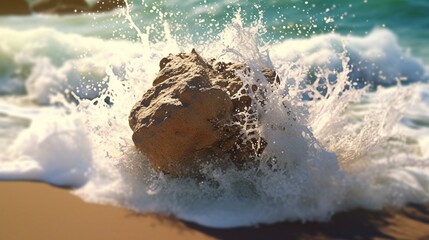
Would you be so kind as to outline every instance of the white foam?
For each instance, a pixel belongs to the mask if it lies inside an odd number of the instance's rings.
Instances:
[[[349,74],[350,79],[354,81],[370,83],[386,86],[396,85],[397,82],[407,83],[418,82],[426,79],[425,70],[422,63],[400,48],[397,38],[393,33],[386,29],[376,29],[364,37],[348,36],[344,37],[338,34],[334,33],[316,36],[308,39],[303,39],[287,40],[275,45],[271,49],[271,54],[273,59],[277,59],[282,64],[286,63],[293,64],[297,62],[305,65],[311,68],[319,68],[340,71],[342,71],[342,64],[341,53],[345,53],[349,59],[348,63],[352,70]]]
[[[33,30],[21,31],[4,28],[0,28],[0,34],[9,37],[0,39],[0,60],[9,63],[5,68],[0,68],[0,94],[7,95],[26,93],[28,98],[40,104],[50,104],[50,96],[60,93],[71,97],[71,93],[83,99],[92,99],[99,96],[105,89],[106,68],[111,68],[120,79],[140,79],[145,75],[154,76],[157,68],[143,68],[134,66],[147,64],[148,60],[142,56],[150,57],[149,53],[138,44],[133,44],[126,41],[105,41],[91,37],[85,37],[75,34],[67,34],[48,28],[38,28]],[[144,81],[140,81],[140,87]]]
[[[45,47],[31,46],[24,50],[17,47],[5,55],[16,59],[17,65],[24,64],[27,58],[32,65],[28,78],[23,79],[29,97],[41,103],[50,103],[55,105],[40,108],[40,114],[33,115],[30,127],[22,132],[8,149],[8,161],[0,164],[0,179],[29,179],[75,187],[74,193],[88,201],[113,204],[130,208],[136,211],[164,213],[211,227],[234,227],[288,220],[326,220],[339,211],[355,207],[377,209],[391,205],[399,205],[409,202],[427,202],[429,198],[429,181],[427,143],[427,134],[415,134],[399,121],[414,96],[420,101],[429,93],[427,88],[412,87],[383,89],[370,93],[365,90],[342,92],[350,75],[372,75],[373,68],[368,68],[362,73],[349,65],[355,63],[365,66],[377,65],[377,79],[381,68],[388,83],[400,75],[416,80],[423,75],[419,62],[401,51],[393,34],[387,31],[376,31],[364,38],[329,34],[305,40],[289,40],[262,50],[258,48],[257,30],[244,28],[236,21],[222,33],[223,38],[204,46],[197,47],[204,57],[218,57],[245,61],[254,67],[273,64],[283,82],[274,88],[267,84],[259,85],[266,90],[268,100],[257,108],[264,113],[260,118],[259,133],[269,142],[258,167],[241,170],[232,167],[223,171],[207,164],[203,169],[206,179],[202,181],[191,179],[174,179],[153,170],[147,160],[134,149],[127,118],[133,104],[149,86],[157,71],[160,58],[179,49],[172,39],[152,45],[150,49],[142,49],[136,43],[99,40],[42,29],[26,31],[0,29],[27,41],[38,38]],[[318,96],[319,101],[302,101],[302,94],[315,89],[310,86],[304,89],[301,81],[308,76],[308,70],[316,64],[320,70],[318,78],[335,75],[338,88],[328,84],[327,94]],[[78,107],[66,99],[71,93],[80,101]],[[82,80],[82,76],[90,70],[93,81]],[[53,49],[66,49],[58,58],[51,47],[60,44]],[[94,93],[82,94],[88,89],[95,87]],[[428,104],[418,105],[425,110],[429,109]],[[182,46],[187,52],[191,46]],[[374,41],[382,37],[385,41]]]

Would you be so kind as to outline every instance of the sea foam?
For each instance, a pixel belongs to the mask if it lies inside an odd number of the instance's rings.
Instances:
[[[2,39],[0,58],[11,66],[0,71],[2,95],[14,95],[15,107],[6,96],[1,99],[0,112],[9,117],[18,117],[29,121],[28,127],[20,129],[5,153],[6,157],[0,164],[0,179],[6,180],[31,179],[74,188],[73,193],[91,202],[112,204],[129,208],[139,212],[154,212],[173,215],[182,219],[213,227],[229,227],[244,226],[288,220],[298,221],[327,220],[335,213],[357,207],[376,209],[413,202],[427,202],[429,197],[428,132],[426,127],[414,126],[417,119],[429,120],[427,99],[429,88],[424,84],[402,87],[401,83],[423,81],[426,76],[421,63],[401,50],[393,34],[387,30],[376,30],[366,37],[346,36],[331,34],[316,36],[309,39],[289,40],[260,48],[257,26],[244,27],[236,18],[217,39],[205,45],[177,45],[173,39],[166,39],[143,49],[140,44],[124,41],[104,40],[63,33],[50,29],[19,31],[1,28],[0,32],[13,36],[23,42]],[[260,113],[258,131],[267,140],[268,145],[257,166],[245,169],[219,169],[208,164],[202,166],[203,180],[172,178],[154,170],[142,154],[135,150],[127,120],[130,108],[150,86],[157,72],[159,60],[171,52],[188,51],[195,46],[203,57],[247,62],[257,75],[259,66],[267,65],[275,68],[282,82],[278,85],[262,84],[268,100],[256,108]],[[398,85],[388,89],[381,88],[370,91],[365,85],[356,88],[353,80],[381,85]],[[15,74],[9,69],[22,69]],[[36,108],[35,112],[29,113],[25,110]],[[250,84],[253,78],[244,78]],[[27,101],[34,102],[30,108]]]

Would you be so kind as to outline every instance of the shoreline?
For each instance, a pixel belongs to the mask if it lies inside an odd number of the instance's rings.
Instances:
[[[126,209],[112,206],[87,203],[76,196],[69,193],[69,189],[58,188],[44,183],[36,182],[25,182],[5,181],[0,183],[0,207],[2,211],[0,219],[0,238],[9,240],[22,239],[154,239],[374,239],[378,238],[411,239],[416,239],[429,237],[429,205],[410,205],[400,209],[388,209],[381,211],[372,211],[359,209],[337,214],[328,223],[310,222],[306,223],[294,222],[285,222],[255,227],[247,227],[228,229],[214,229],[183,221],[170,217],[153,214],[136,214]]]

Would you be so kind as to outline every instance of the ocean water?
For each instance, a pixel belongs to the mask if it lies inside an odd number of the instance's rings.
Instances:
[[[133,0],[125,9],[99,14],[56,16],[37,15],[0,17],[0,144],[3,150],[0,156],[0,180],[34,180],[72,188],[71,192],[90,202],[122,206],[138,212],[152,212],[174,216],[206,226],[227,228],[285,221],[327,221],[336,213],[359,207],[374,210],[411,203],[429,203],[429,55],[429,2],[422,0],[405,0],[305,1],[193,1],[149,1]],[[159,60],[171,53],[190,52],[194,47],[204,58],[246,62],[256,75],[261,66],[274,67],[282,81],[276,86],[260,82],[267,95],[265,105],[254,105],[259,114],[258,131],[269,143],[256,165],[244,169],[219,169],[207,162],[201,169],[204,179],[172,178],[154,170],[142,154],[135,150],[127,120],[131,107],[151,85],[159,69]],[[250,84],[255,80],[250,76],[243,80]]]

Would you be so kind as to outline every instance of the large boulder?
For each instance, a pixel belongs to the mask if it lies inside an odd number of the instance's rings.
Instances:
[[[266,145],[265,141],[255,132],[251,133],[257,124],[244,124],[249,121],[242,116],[253,116],[252,100],[246,93],[243,82],[236,72],[249,70],[243,63],[231,63],[217,62],[213,60],[207,61],[201,57],[193,50],[190,54],[183,53],[176,55],[171,55],[161,60],[160,65],[160,71],[154,81],[152,88],[148,90],[132,109],[129,118],[129,123],[133,133],[132,138],[137,148],[144,153],[155,168],[165,173],[175,176],[198,176],[201,163],[210,162],[232,162],[236,164],[240,164],[251,161],[261,153]],[[272,82],[276,76],[275,72],[270,69],[265,69],[261,72]],[[250,134],[252,138],[246,138]]]
[[[25,1],[27,0],[2,0],[1,2],[0,11],[0,15],[27,15],[31,14],[31,12],[27,2]]]
[[[83,12],[88,11],[89,8],[85,0],[37,0],[32,4],[31,8],[34,12],[50,14],[68,14],[79,13]]]

